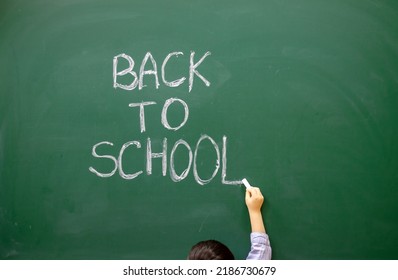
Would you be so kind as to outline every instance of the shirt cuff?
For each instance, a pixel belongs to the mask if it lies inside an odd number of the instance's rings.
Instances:
[[[262,244],[269,246],[270,246],[270,243],[268,235],[266,233],[258,232],[252,232],[250,235],[252,245],[253,243],[257,243]]]

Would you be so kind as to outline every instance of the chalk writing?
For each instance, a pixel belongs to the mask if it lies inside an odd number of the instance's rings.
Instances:
[[[172,181],[179,182],[187,178],[192,168],[192,173],[195,180],[199,185],[204,185],[209,183],[218,175],[221,166],[221,184],[236,185],[241,184],[241,180],[227,180],[227,136],[222,137],[221,154],[219,145],[213,138],[206,134],[202,134],[197,141],[195,146],[191,146],[188,142],[183,139],[176,140],[169,154],[168,150],[169,145],[167,137],[163,138],[160,151],[154,152],[151,138],[147,136],[146,143],[146,149],[145,156],[134,157],[139,161],[145,161],[145,172],[148,176],[152,174],[152,161],[160,158],[162,167],[162,175],[166,176],[168,173]],[[154,88],[158,89],[160,85],[159,80],[158,69],[156,61],[151,53],[147,52],[141,63],[138,74],[134,70],[135,63],[132,57],[123,53],[115,56],[113,59],[113,87],[131,91],[137,88],[140,90],[147,86],[144,81],[145,75],[153,75],[154,79]],[[92,147],[92,157],[108,161],[113,165],[109,170],[103,170],[90,166],[89,171],[98,176],[104,178],[111,177],[118,171],[120,177],[126,180],[132,180],[145,173],[143,169],[127,174],[123,166],[123,158],[127,149],[134,150],[142,150],[143,140],[136,139],[125,143],[112,154],[98,153],[102,146],[115,146],[111,141],[103,141],[96,144]],[[171,131],[176,132],[187,124],[189,117],[189,106],[184,100],[177,98],[169,98],[164,102],[160,118],[160,121],[164,128]],[[205,141],[210,142],[211,146],[214,150],[215,165],[210,178],[203,178],[198,169],[198,156],[203,150],[200,145]],[[198,60],[195,63],[195,52],[191,50],[188,71],[188,93],[192,90],[195,77],[199,78],[208,88],[211,84],[199,71],[198,68],[211,53],[207,52]],[[184,55],[183,52],[171,52],[165,58],[162,63],[161,70],[161,77],[163,84],[169,87],[178,87],[185,83],[186,77],[182,77],[173,81],[168,81],[166,77],[167,64],[171,58],[177,59],[180,56]],[[140,129],[141,134],[146,132],[146,126],[145,119],[146,113],[145,108],[148,106],[158,105],[155,101],[144,101],[137,103],[128,103],[129,108],[138,108]],[[179,147],[184,148],[188,156],[185,169],[178,175],[175,168],[176,156],[176,152]],[[179,124],[172,126],[168,119],[168,111],[175,106],[182,106],[184,114]],[[124,69],[119,71],[119,60],[125,59],[129,65]],[[126,83],[126,78],[123,82],[119,82],[118,77],[131,76],[132,80]]]
[[[120,88],[126,90],[133,90],[138,87],[139,90],[145,87],[144,80],[145,75],[153,75],[155,79],[155,87],[157,90],[160,86],[156,61],[150,52],[147,52],[142,61],[138,74],[133,70],[135,65],[133,58],[123,53],[114,57],[113,62],[113,88]],[[195,64],[195,52],[191,51],[190,56],[190,61],[188,70],[189,78],[189,93],[192,90],[195,76],[201,79],[206,86],[209,87],[210,83],[197,69],[207,56],[211,55],[211,52],[206,52]],[[187,77],[183,77],[177,80],[169,82],[166,79],[166,66],[171,57],[177,57],[184,54],[181,52],[172,52],[167,55],[162,64],[161,73],[162,80],[165,85],[169,87],[177,87],[183,84]],[[126,75],[131,75],[133,79],[130,84],[123,84],[118,82],[118,77],[124,76]],[[129,65],[126,69],[119,71],[118,70],[119,59],[123,59],[127,61]],[[149,61],[151,69],[145,70]]]
[[[223,136],[222,155],[222,160],[220,154],[220,149],[214,139],[207,135],[202,135],[197,142],[193,153],[191,146],[185,140],[181,139],[175,142],[168,158],[168,142],[167,138],[163,138],[161,152],[153,152],[152,142],[150,138],[147,138],[146,143],[146,151],[145,155],[146,165],[146,175],[152,175],[152,160],[159,158],[161,159],[162,167],[162,175],[166,177],[168,168],[169,170],[169,177],[175,182],[183,181],[188,175],[192,166],[195,181],[202,186],[212,181],[219,171],[220,166],[222,161],[222,167],[221,182],[224,184],[229,184],[236,185],[241,183],[241,181],[230,181],[226,180],[227,165],[226,167],[227,159],[226,157],[227,153],[227,137]],[[126,174],[123,168],[123,157],[127,148],[134,147],[137,149],[141,149],[141,142],[136,140],[123,144],[117,156],[103,154],[103,155],[98,154],[97,150],[100,146],[105,145],[115,146],[113,143],[106,141],[100,142],[93,146],[92,151],[92,155],[97,158],[105,158],[113,162],[113,168],[109,172],[99,171],[93,167],[90,167],[89,170],[98,176],[104,178],[113,176],[118,171],[120,176],[124,179],[131,180],[143,174],[143,169],[131,174]],[[200,151],[200,144],[205,140],[210,141],[215,152],[216,164],[213,172],[210,178],[206,179],[202,179],[198,171],[197,159]],[[179,176],[176,172],[174,166],[175,158],[175,150],[181,145],[185,146],[188,154],[188,159],[187,166]],[[142,158],[138,158],[137,160],[145,160]]]

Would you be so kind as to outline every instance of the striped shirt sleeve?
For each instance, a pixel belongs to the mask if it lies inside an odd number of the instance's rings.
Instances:
[[[250,234],[251,244],[251,250],[248,255],[246,259],[249,260],[271,260],[272,252],[268,235],[265,233],[254,232]]]

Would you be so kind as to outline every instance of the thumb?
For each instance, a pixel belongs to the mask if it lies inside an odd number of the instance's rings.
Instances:
[[[248,201],[251,197],[252,196],[251,192],[249,188],[247,188],[245,194],[245,200]]]

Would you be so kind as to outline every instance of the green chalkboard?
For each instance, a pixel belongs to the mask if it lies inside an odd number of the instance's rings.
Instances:
[[[171,1],[7,0],[0,3],[0,259],[184,259],[191,246],[200,240],[217,239],[229,246],[238,259],[244,259],[249,249],[250,226],[244,199],[244,188],[238,184],[243,178],[260,187],[265,197],[263,212],[275,259],[398,259],[398,5],[397,1],[317,0],[291,1],[247,0],[243,1]]]

